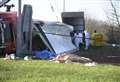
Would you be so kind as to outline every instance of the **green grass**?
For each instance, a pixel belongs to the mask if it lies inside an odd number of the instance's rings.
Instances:
[[[115,66],[108,64],[104,64],[98,65],[95,67],[87,67],[82,64],[60,64],[48,61],[33,60],[29,61],[20,61],[4,60],[0,59],[0,82],[120,82],[120,68],[119,66]]]

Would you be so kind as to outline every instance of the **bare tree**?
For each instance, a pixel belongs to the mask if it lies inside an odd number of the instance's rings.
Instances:
[[[120,15],[118,14],[120,14],[119,10],[120,6],[119,1],[120,3],[120,0],[109,0],[111,8],[109,11],[109,14],[107,14],[108,21],[109,23],[109,27],[110,27],[107,33],[108,34],[109,42],[116,43],[120,43]]]
[[[116,26],[120,28],[120,21],[119,18],[120,20],[119,11],[117,8],[119,8],[119,5],[120,0],[114,0],[115,1],[113,2],[113,0],[109,0],[111,1],[110,2],[112,9],[112,13],[111,13],[114,19],[115,19],[115,23],[118,25]],[[114,3],[115,2],[119,4],[118,5],[115,5]]]
[[[119,28],[120,28],[120,11],[119,13],[120,3],[119,5],[120,1],[120,0],[109,0],[110,2],[111,8],[110,13],[111,14],[107,16],[109,20],[109,22],[110,20],[112,24]]]

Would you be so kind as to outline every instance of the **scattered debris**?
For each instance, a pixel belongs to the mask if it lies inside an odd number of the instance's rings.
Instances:
[[[6,53],[4,60],[15,60],[15,54],[14,53],[8,54]]]
[[[24,60],[28,61],[30,59],[28,58],[30,57],[26,56],[25,55]]]
[[[10,59],[15,60],[15,54],[13,53],[11,54],[10,55]]]
[[[84,64],[86,66],[96,66],[96,63],[91,60],[91,59],[83,57],[78,56],[78,55],[73,54],[69,54],[63,53],[65,54],[61,54],[57,56],[54,60],[56,63],[69,63],[76,62]]]
[[[98,64],[94,62],[90,62],[83,65],[88,66],[92,67],[97,65]]]
[[[113,47],[116,47],[116,44],[112,44]]]
[[[10,60],[10,57],[6,52],[4,60]]]

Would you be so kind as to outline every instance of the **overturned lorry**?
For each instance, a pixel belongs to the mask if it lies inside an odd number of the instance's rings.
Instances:
[[[32,50],[34,51],[36,50],[41,51],[46,49],[50,50],[50,51],[55,53],[58,54],[66,52],[73,52],[77,49],[76,48],[72,42],[71,40],[70,33],[72,30],[73,32],[73,27],[69,25],[57,22],[51,22],[37,21],[33,21],[32,24]],[[3,47],[4,56],[7,52],[8,54],[12,53],[15,53],[16,51],[16,36],[15,38],[16,34],[15,27],[14,28],[8,25],[2,21],[3,24],[5,24],[1,26],[2,31],[1,34],[2,32],[1,39],[2,39],[1,46],[1,50]],[[6,29],[4,26],[6,25]]]
[[[0,30],[1,30],[0,35],[1,47],[0,45],[1,50],[4,55],[7,53],[9,54],[14,53],[18,54],[16,55],[21,57],[26,50],[30,51],[31,54],[33,50],[34,51],[37,50],[41,51],[47,49],[52,52],[56,54],[67,53],[67,52],[70,53],[75,52],[77,49],[74,45],[71,40],[70,31],[71,33],[74,29],[73,26],[68,25],[63,23],[58,22],[54,22],[36,21],[32,20],[32,6],[28,5],[24,6],[23,12],[21,16],[21,17],[18,18],[16,13],[12,12],[8,12],[0,13],[0,19],[1,17],[0,25],[1,23]]]
[[[68,25],[63,23],[57,22],[52,22],[36,21],[32,21],[32,51],[41,51],[47,49],[50,51],[55,53],[56,54],[67,53],[71,53],[76,52],[77,49],[73,43],[72,44],[70,33],[71,32],[73,31],[73,26]],[[1,48],[3,48],[3,50],[4,56],[7,52],[8,54],[12,53],[16,53],[16,30],[15,32],[16,28],[14,27],[13,29],[13,25],[11,26],[8,25],[6,29],[5,28],[4,30],[4,27],[0,27],[3,28],[3,31],[2,33],[5,33],[1,36],[5,38],[6,36],[6,40],[3,40],[1,46]],[[6,32],[6,30],[10,30]],[[2,47],[3,45],[4,47]]]

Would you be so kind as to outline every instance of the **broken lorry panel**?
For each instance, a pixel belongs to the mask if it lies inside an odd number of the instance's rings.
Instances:
[[[74,27],[74,31],[79,31],[83,32],[85,29],[85,23],[84,16],[84,12],[63,12],[61,15],[63,23],[71,25]]]
[[[50,22],[36,21],[38,22],[34,22],[35,27],[34,25],[33,29],[33,33],[36,33],[32,35],[35,36],[33,35],[38,34],[40,38],[41,38],[43,43],[44,43],[46,47],[44,47],[50,50],[50,51],[55,53],[57,54],[66,53],[64,52],[68,53],[73,52],[77,50],[75,46],[73,44],[71,40],[70,33],[72,30],[73,32],[73,27],[69,25],[61,23],[55,22]],[[35,50],[34,47],[35,43],[33,43],[33,50]],[[33,42],[35,42],[34,40],[34,36],[33,38]],[[40,42],[39,42],[40,45],[42,43]],[[38,44],[38,42],[36,43]]]

